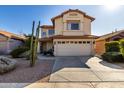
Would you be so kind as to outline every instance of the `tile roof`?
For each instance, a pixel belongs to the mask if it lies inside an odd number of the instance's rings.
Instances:
[[[51,25],[42,25],[41,28],[44,28],[53,29],[55,28]]]
[[[0,29],[0,34],[5,36],[9,38],[12,38],[22,40],[27,39],[23,36],[18,35],[5,31]]]
[[[54,36],[42,38],[41,37],[40,41],[49,41],[53,39],[95,39],[99,37],[92,35],[77,36],[66,36],[60,35],[56,35]]]
[[[94,21],[95,19],[95,18],[88,15],[84,12],[78,9],[70,9],[68,10],[63,12],[59,15],[56,16],[51,19],[52,21],[52,22],[57,18],[61,17],[65,14],[69,12],[77,12],[84,15],[86,17],[90,19],[92,20],[90,21]]]
[[[106,34],[102,36],[99,36],[101,37],[95,40],[98,41],[110,38],[123,32],[124,32],[124,30],[120,30],[120,31],[113,32],[108,34]]]

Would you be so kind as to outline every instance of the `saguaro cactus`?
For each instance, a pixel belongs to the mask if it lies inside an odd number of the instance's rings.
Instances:
[[[36,40],[35,38],[36,46],[36,53],[37,51],[39,38],[40,24],[40,21],[39,21],[36,33]]]
[[[34,50],[33,46],[34,40],[34,33],[35,21],[33,21],[32,28],[31,43],[30,48],[30,66],[32,67],[34,64],[33,58],[34,54]]]
[[[40,21],[36,30],[35,40],[33,41],[35,41],[34,44],[34,50],[33,54],[34,52],[33,57],[33,59],[34,65],[37,57],[37,49],[39,38],[39,33],[40,23]]]
[[[33,21],[32,31],[31,44],[31,50],[30,61],[31,59],[30,65],[31,67],[34,66],[35,62],[36,64],[37,53],[37,49],[39,38],[40,25],[40,21],[39,20],[38,26],[36,30],[35,39],[34,36],[34,28],[35,22]]]

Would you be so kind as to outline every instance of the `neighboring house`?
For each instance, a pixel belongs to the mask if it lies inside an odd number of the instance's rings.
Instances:
[[[111,41],[117,41],[123,38],[124,38],[124,30],[119,30],[121,31],[116,31],[102,36],[100,38],[96,39],[95,49],[97,54],[101,55],[101,54],[105,53],[105,43]]]
[[[8,54],[14,49],[18,46],[22,44],[23,44],[23,42],[25,38],[26,37],[21,36],[8,32],[1,30],[0,31],[0,53],[1,55],[6,54]]]
[[[51,20],[52,20],[53,25],[45,25],[41,26],[41,37],[40,41],[41,45],[41,52],[45,51],[49,51],[47,50],[54,48],[54,55],[57,56],[77,56],[92,55],[94,54],[94,50],[95,36],[91,35],[91,22],[95,20],[96,19],[88,15],[84,12],[81,11],[77,9],[75,10],[70,9],[66,11],[61,13],[61,14],[57,16],[52,18]]]

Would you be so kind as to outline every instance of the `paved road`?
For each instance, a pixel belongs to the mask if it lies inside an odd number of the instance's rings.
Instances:
[[[55,61],[55,63],[53,67],[52,74],[51,74],[49,82],[84,82],[85,81],[89,82],[93,82],[98,81],[96,82],[103,81],[124,81],[124,69],[121,69],[121,67],[108,63],[105,62],[96,57],[91,57],[93,58],[87,57],[57,57]]]

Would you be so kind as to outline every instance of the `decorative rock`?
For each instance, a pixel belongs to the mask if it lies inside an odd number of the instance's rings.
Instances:
[[[12,59],[2,56],[0,56],[0,74],[2,74],[8,72],[12,70],[16,67],[16,61]]]

